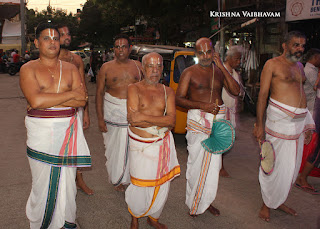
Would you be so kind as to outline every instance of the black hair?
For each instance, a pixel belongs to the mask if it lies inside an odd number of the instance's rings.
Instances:
[[[315,48],[311,48],[306,54],[305,59],[307,62],[315,55],[320,54],[320,49]]]
[[[131,40],[128,35],[124,34],[119,34],[115,36],[114,39],[114,44],[116,40],[121,39],[126,39],[128,42],[129,46],[129,48],[132,44]]]
[[[66,28],[70,29],[68,24],[64,23],[58,23],[57,25],[56,23],[56,28],[59,29],[59,28],[68,27]]]
[[[302,38],[306,39],[306,35],[302,32],[298,31],[291,31],[285,35],[284,38],[283,43],[284,43],[288,44],[289,42],[293,37]]]
[[[57,31],[60,37],[60,34],[56,26],[50,23],[42,23],[38,25],[36,30],[36,34],[35,35],[36,39],[39,39],[41,32],[46,29],[53,29]]]

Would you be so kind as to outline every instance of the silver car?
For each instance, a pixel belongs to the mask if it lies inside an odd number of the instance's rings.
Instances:
[[[81,57],[84,64],[84,66],[85,72],[88,72],[90,68],[90,53],[88,53],[88,54],[82,51],[71,51],[72,53],[76,53],[75,54],[80,56]]]

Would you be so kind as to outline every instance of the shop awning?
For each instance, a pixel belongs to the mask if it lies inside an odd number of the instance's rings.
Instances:
[[[0,0],[0,20],[2,19],[9,19],[17,15],[20,11],[20,0]]]

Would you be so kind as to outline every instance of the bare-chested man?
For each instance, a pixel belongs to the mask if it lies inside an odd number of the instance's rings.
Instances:
[[[130,39],[126,35],[122,34],[115,37],[114,47],[115,55],[115,60],[107,62],[101,68],[97,80],[96,103],[96,107],[99,129],[103,134],[105,147],[106,149],[105,153],[107,160],[106,164],[109,176],[109,181],[114,185],[116,190],[120,191],[124,191],[124,185],[130,183],[130,179],[128,165],[128,140],[127,125],[128,127],[126,106],[127,100],[127,85],[140,81],[142,77],[140,62],[128,59],[130,53],[132,48]]]
[[[228,72],[223,65],[220,59],[219,54],[214,52],[211,40],[207,38],[200,38],[196,43],[196,56],[198,57],[199,63],[188,68],[182,73],[176,95],[176,99],[177,105],[189,109],[188,113],[187,128],[188,129],[186,137],[188,144],[188,151],[189,153],[186,176],[187,182],[186,199],[186,203],[190,210],[189,215],[194,216],[204,213],[207,209],[215,216],[221,215],[219,210],[213,207],[211,204],[215,198],[218,185],[219,173],[221,166],[221,155],[213,154],[206,151],[201,145],[201,141],[207,139],[210,134],[214,115],[217,114],[217,119],[225,119],[225,108],[221,96],[223,87],[234,96],[238,95],[240,91],[238,84]]]
[[[143,57],[142,61],[144,76],[145,77],[143,81],[128,86],[128,101],[127,105],[129,128],[128,127],[130,142],[129,140],[130,151],[129,155],[130,161],[130,166],[131,183],[126,191],[126,201],[130,212],[132,216],[131,228],[138,228],[138,218],[148,216],[147,223],[156,228],[167,228],[167,226],[158,222],[160,216],[167,199],[171,180],[180,174],[180,167],[177,159],[173,136],[170,130],[175,126],[175,96],[174,91],[159,82],[163,69],[163,61],[161,56],[156,53],[149,53]]]
[[[298,174],[301,162],[305,134],[304,132],[315,127],[310,113],[306,107],[306,99],[302,84],[305,78],[302,64],[298,61],[301,59],[306,41],[305,37],[301,32],[294,31],[287,34],[282,45],[284,51],[281,56],[268,60],[265,65],[261,74],[261,83],[257,107],[257,118],[254,130],[254,134],[259,142],[265,139],[271,142],[275,151],[276,158],[273,172],[269,175],[265,174],[261,168],[259,171],[259,178],[263,201],[263,205],[259,213],[259,217],[266,221],[270,221],[270,208],[282,210],[292,215],[298,215],[294,210],[284,205],[292,185],[296,179]],[[266,110],[266,121],[264,125],[264,116]],[[269,104],[267,108],[269,92],[270,94]]]
[[[52,24],[40,24],[36,31],[35,47],[39,48],[40,58],[23,65],[20,72],[20,87],[26,98],[28,103],[27,115],[25,119],[25,123],[27,130],[27,153],[32,175],[32,189],[26,207],[27,216],[30,221],[30,228],[75,228],[76,210],[76,167],[91,167],[91,159],[89,150],[84,136],[80,118],[76,109],[85,105],[88,98],[78,70],[74,65],[58,59],[60,47],[58,30]]]
[[[71,44],[71,34],[67,25],[58,25],[57,27],[59,31],[60,35],[60,50],[59,59],[73,64],[78,68],[82,81],[82,82],[85,87],[86,93],[87,91],[85,77],[84,69],[84,65],[82,60],[81,57],[69,51],[69,48]],[[84,108],[79,108],[78,110],[81,120],[83,120],[82,125],[83,123],[83,128],[84,130],[88,128],[90,124],[89,113],[88,100]],[[83,179],[82,172],[82,171],[78,169],[77,172],[76,180],[77,186],[87,194],[91,195],[95,192],[87,186]]]

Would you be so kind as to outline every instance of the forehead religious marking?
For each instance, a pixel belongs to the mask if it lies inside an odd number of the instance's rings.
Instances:
[[[69,33],[68,28],[64,27],[62,29],[61,27],[62,33],[60,34],[64,35],[67,35]]]
[[[121,47],[125,47],[126,46],[125,41],[125,39],[118,39],[116,42],[116,46]]]
[[[51,39],[52,41],[54,39],[55,35],[55,30],[53,29],[49,29],[49,36]]]
[[[150,64],[155,65],[156,64],[161,65],[162,64],[161,59],[160,57],[150,57]]]
[[[211,51],[209,47],[208,48],[208,43],[203,44],[205,45],[201,44],[200,45],[201,50],[199,50],[203,53],[205,54],[203,55],[207,55],[208,51]]]

